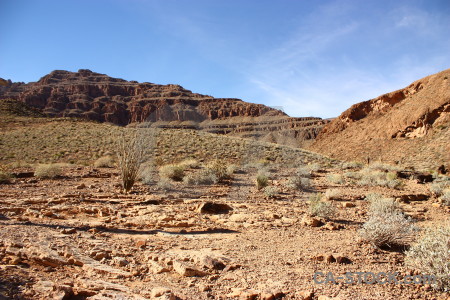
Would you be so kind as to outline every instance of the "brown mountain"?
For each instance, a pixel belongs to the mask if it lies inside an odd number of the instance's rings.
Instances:
[[[421,168],[434,168],[440,164],[450,165],[450,69],[441,72],[416,81],[407,87],[352,106],[329,124],[325,126],[311,147],[311,149],[340,159],[364,161],[368,159],[390,162],[396,162]]]
[[[14,83],[7,80],[5,85],[0,87],[0,99],[15,99],[40,110],[44,115],[52,117],[73,117],[124,125],[134,122],[152,122],[162,127],[181,127],[196,128],[217,133],[250,137],[299,146],[305,141],[314,139],[327,121],[317,118],[291,118],[281,111],[264,105],[245,102],[239,99],[225,98],[216,98],[191,92],[178,85],[160,85],[146,82],[142,83],[120,79],[82,69],[77,72],[73,72],[57,70],[43,77],[38,82],[24,83]]]

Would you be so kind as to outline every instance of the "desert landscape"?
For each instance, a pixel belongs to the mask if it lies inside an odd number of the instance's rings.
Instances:
[[[218,98],[194,93],[178,85],[163,85],[128,81],[83,69],[76,72],[54,71],[35,82],[18,83],[3,79],[0,94],[0,299],[308,299],[450,299],[450,87],[448,70],[417,80],[404,88],[352,106],[335,119],[294,118],[277,109],[236,99]],[[383,280],[373,277],[384,273]]]

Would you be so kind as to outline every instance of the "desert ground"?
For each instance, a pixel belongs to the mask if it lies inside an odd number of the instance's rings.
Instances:
[[[0,189],[0,299],[321,299],[450,299],[450,294],[430,284],[370,284],[363,282],[346,283],[341,279],[324,283],[325,275],[331,272],[336,278],[352,272],[398,272],[397,278],[423,273],[405,262],[408,250],[426,231],[448,222],[450,207],[446,198],[435,191],[438,183],[445,188],[450,178],[433,170],[414,170],[405,166],[373,162],[369,164],[339,161],[308,151],[281,145],[188,130],[164,130],[156,132],[146,145],[147,159],[141,167],[138,180],[128,193],[124,193],[117,157],[117,140],[126,128],[71,119],[50,119],[3,112],[0,139],[2,178]],[[361,232],[370,217],[374,198],[391,200],[415,229],[397,243],[377,246]]]

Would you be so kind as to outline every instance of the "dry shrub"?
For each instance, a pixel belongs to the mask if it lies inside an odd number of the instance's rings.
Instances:
[[[112,157],[110,156],[105,156],[98,158],[94,163],[94,167],[100,168],[102,167],[106,168],[110,168],[114,167],[114,161]]]
[[[407,251],[405,261],[408,266],[415,268],[423,274],[434,276],[435,281],[432,285],[436,290],[450,291],[450,225],[447,224],[446,226],[440,227],[426,231],[422,238]]]
[[[0,184],[6,184],[11,182],[11,177],[12,177],[8,172],[4,171],[1,171],[0,169]]]
[[[413,236],[418,229],[413,223],[411,219],[405,216],[397,202],[391,198],[384,198],[378,194],[372,194],[365,198],[370,200],[369,212],[368,210],[369,219],[363,225],[359,232],[361,239],[377,247],[383,247],[406,246],[411,242]]]
[[[205,185],[214,184],[218,183],[218,178],[211,170],[205,169],[197,173],[189,174],[188,175],[184,177],[183,182],[187,184],[194,185]]]
[[[146,150],[148,146],[148,136],[144,136],[145,132],[141,132],[146,129],[133,129],[130,135],[126,136],[123,132],[117,143],[117,153],[119,172],[121,176],[123,189],[125,193],[129,192],[135,183],[137,179],[141,165],[144,162]]]
[[[41,164],[36,167],[35,172],[35,176],[39,178],[49,178],[49,179],[58,177],[62,174],[62,170],[59,164]]]
[[[337,184],[344,184],[345,182],[344,177],[340,174],[331,174],[327,176],[327,180],[332,183]]]
[[[185,169],[181,166],[173,164],[169,164],[169,165],[162,166],[159,171],[160,175],[160,177],[164,178],[168,178],[173,180],[176,181],[182,181],[185,175]]]
[[[329,219],[335,215],[336,213],[336,209],[331,202],[325,201],[323,199],[323,194],[319,193],[317,193],[310,196],[308,210],[308,214],[312,216],[316,216],[324,218]]]
[[[266,197],[271,198],[272,198],[276,197],[279,193],[279,189],[277,187],[273,186],[266,186],[263,190],[264,193]]]

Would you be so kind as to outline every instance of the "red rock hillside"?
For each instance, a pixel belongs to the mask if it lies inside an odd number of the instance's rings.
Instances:
[[[396,162],[420,168],[434,168],[441,164],[449,165],[450,161],[450,69],[421,79],[403,89],[386,94],[371,100],[355,104],[330,123],[325,126],[312,145],[311,149],[340,159],[364,161],[368,159],[390,162]]]
[[[238,99],[222,98],[216,98],[191,92],[178,85],[161,85],[150,83],[139,83],[135,81],[128,81],[82,69],[77,72],[73,72],[57,70],[41,78],[38,82],[24,83],[14,83],[8,80],[5,86],[0,86],[0,99],[15,99],[40,110],[46,115],[52,117],[75,117],[104,122],[109,122],[120,125],[126,125],[133,122],[155,122],[164,127],[170,127],[195,128],[217,133],[238,135],[248,137],[254,137],[271,141],[299,145],[298,141],[313,140],[326,122],[319,118],[291,118],[281,111],[259,104],[248,103]]]

